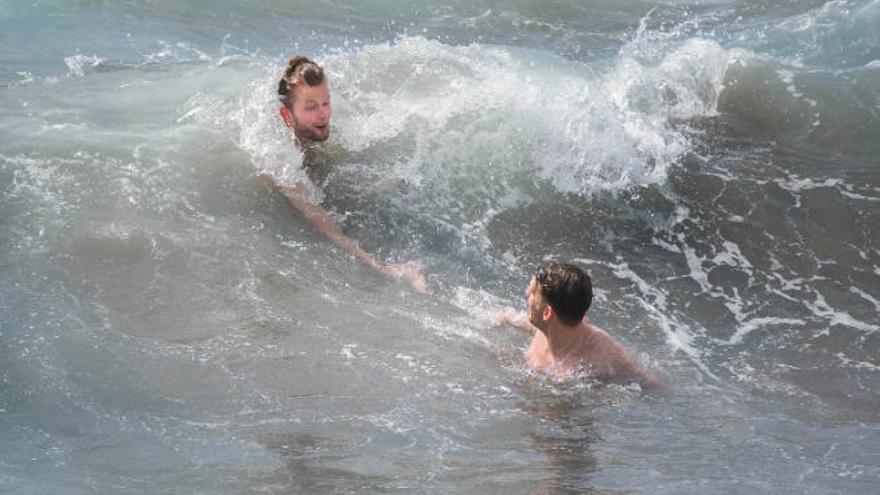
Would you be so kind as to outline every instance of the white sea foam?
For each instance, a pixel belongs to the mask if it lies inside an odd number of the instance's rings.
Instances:
[[[855,287],[851,287],[850,290],[853,293],[858,295],[862,298],[871,303],[875,307],[875,311],[880,315],[880,302],[876,298],[865,292]]]
[[[277,183],[289,185],[298,184],[303,186],[307,199],[318,204],[324,195],[310,180],[302,167],[303,155],[295,145],[289,131],[283,124],[277,113],[278,107],[277,97],[271,91],[276,76],[275,71],[267,70],[260,77],[252,81],[242,96],[234,100],[198,93],[189,98],[177,122],[195,121],[226,133],[249,155],[256,174],[269,176]]]
[[[842,179],[827,179],[821,182],[808,178],[804,178],[796,176],[789,176],[786,180],[778,182],[779,186],[789,191],[796,193],[819,188],[832,187],[836,187],[845,183]]]
[[[839,325],[870,333],[880,331],[880,326],[867,323],[857,319],[845,311],[838,309],[832,307],[820,292],[814,290],[814,301],[803,300],[803,304],[808,309],[817,317],[825,321],[827,326],[816,335],[829,335],[832,327]]]
[[[67,123],[63,123],[59,124],[44,124],[39,131],[35,134],[41,136],[49,133],[62,131],[63,132],[86,132],[88,128],[87,124]]]
[[[851,199],[862,201],[876,202],[880,201],[880,196],[870,196],[863,194],[858,193],[853,191],[853,186],[849,184],[844,184],[842,189],[839,191],[842,195]]]
[[[161,48],[159,51],[150,53],[145,56],[146,63],[166,63],[169,61],[179,62],[197,60],[203,62],[207,62],[212,60],[211,56],[205,52],[186,42],[172,42],[164,40],[157,41]]]
[[[871,371],[880,372],[880,366],[869,362],[855,360],[848,358],[843,352],[839,352],[834,355],[842,362],[840,363],[849,368],[862,369],[870,370]]]
[[[678,242],[674,245],[664,242],[658,239],[654,239],[654,243],[661,246],[670,251],[683,254],[689,270],[688,275],[699,287],[702,293],[714,299],[721,301],[738,322],[742,322],[748,316],[743,310],[746,304],[740,296],[736,287],[731,288],[733,295],[727,294],[724,289],[716,286],[709,280],[710,271],[721,264],[736,268],[747,276],[750,284],[754,283],[755,275],[752,265],[736,243],[728,240],[723,241],[720,247],[710,246],[715,253],[712,257],[699,255],[697,249],[688,242],[686,230],[674,234]],[[698,221],[691,218],[689,208],[677,206],[673,220],[674,224]]]
[[[811,400],[817,398],[813,394],[795,385],[784,380],[777,379],[755,368],[744,361],[739,361],[729,368],[737,381],[749,384],[759,389],[777,394],[782,394]]]
[[[702,372],[713,379],[718,379],[705,363],[701,352],[695,340],[695,331],[687,324],[674,318],[674,313],[667,303],[667,295],[660,289],[652,285],[632,270],[626,262],[610,263],[587,259],[578,258],[571,261],[586,264],[601,264],[611,269],[616,277],[633,283],[641,295],[637,301],[647,312],[659,326],[669,345],[674,349],[682,351]]]
[[[63,60],[68,67],[70,75],[77,77],[83,77],[87,69],[96,67],[106,60],[96,55],[85,56],[87,55],[79,54],[67,57]]]
[[[333,142],[355,153],[367,153],[371,164],[366,170],[414,187],[440,220],[448,207],[485,214],[464,219],[463,233],[484,229],[494,215],[529,198],[509,182],[524,170],[547,180],[559,191],[585,195],[597,191],[619,191],[633,186],[665,182],[668,171],[689,147],[688,138],[674,126],[674,121],[715,115],[728,64],[744,55],[740,51],[726,50],[713,41],[694,39],[664,48],[654,61],[639,52],[652,45],[639,38],[627,45],[612,70],[601,75],[562,59],[504,47],[479,45],[454,46],[416,36],[403,36],[392,42],[336,50],[319,59],[329,76],[334,103]],[[199,93],[191,97],[178,120],[200,122],[229,133],[249,155],[257,173],[273,176],[277,182],[306,184],[313,202],[321,202],[322,192],[311,184],[301,167],[302,159],[277,115],[278,104],[272,91],[282,67],[267,67],[235,101]],[[458,198],[464,196],[489,204],[460,206]],[[364,188],[380,187],[379,181],[365,180]]]
[[[802,320],[790,318],[767,317],[755,318],[739,323],[736,331],[727,341],[727,345],[737,345],[741,343],[745,337],[754,331],[764,327],[777,326],[802,326],[806,323]]]
[[[494,167],[522,167],[524,157],[560,191],[582,193],[598,190],[612,190],[664,181],[668,170],[688,147],[687,139],[671,126],[671,120],[714,115],[726,68],[732,55],[713,42],[695,39],[675,49],[655,67],[625,57],[611,73],[597,77],[583,67],[555,58],[507,48],[478,45],[452,46],[419,37],[401,37],[394,42],[335,52],[321,60],[331,75],[338,129],[336,137],[352,150],[363,150],[378,144],[403,140],[414,148],[392,171],[414,183],[445,173],[449,167],[485,167],[488,160]]]
[[[699,39],[690,39],[664,53],[662,59],[654,65],[641,59],[642,52],[624,48],[615,68],[607,79],[606,86],[617,107],[625,111],[637,111],[649,116],[682,120],[699,117],[716,115],[718,98],[724,86],[724,81],[729,64],[748,53],[740,50],[726,50],[714,41]]]

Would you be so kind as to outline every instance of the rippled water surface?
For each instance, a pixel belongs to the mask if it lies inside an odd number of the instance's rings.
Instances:
[[[0,0],[0,493],[871,493],[880,485],[880,130],[880,4],[876,0],[780,2],[280,2],[55,1],[25,3]],[[590,271],[597,291],[591,319],[618,337],[670,384],[666,395],[642,394],[637,386],[601,385],[585,377],[557,382],[522,367],[526,336],[482,322],[486,309],[499,305],[524,306],[522,291],[535,264],[548,257],[569,258]],[[426,297],[385,279],[330,244],[260,176],[309,181],[279,117],[272,90],[290,55],[314,56],[328,72],[334,107],[331,138],[312,169],[312,193],[364,247],[388,262],[417,259],[429,274]]]

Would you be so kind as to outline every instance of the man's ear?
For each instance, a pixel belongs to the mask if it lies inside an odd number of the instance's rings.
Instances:
[[[548,303],[544,308],[542,312],[542,318],[544,322],[550,321],[554,314],[552,307],[551,307]]]
[[[282,105],[279,112],[286,125],[289,127],[293,127],[293,118],[291,113],[288,107]]]

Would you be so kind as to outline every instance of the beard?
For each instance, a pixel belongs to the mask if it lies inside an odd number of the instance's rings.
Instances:
[[[329,123],[322,130],[300,125],[299,123],[295,123],[294,128],[294,133],[299,141],[304,144],[322,142],[326,141],[329,137]]]
[[[546,334],[545,330],[546,326],[542,316],[544,307],[539,305],[535,305],[537,306],[531,308],[527,308],[527,318],[530,323],[541,331],[541,332]]]

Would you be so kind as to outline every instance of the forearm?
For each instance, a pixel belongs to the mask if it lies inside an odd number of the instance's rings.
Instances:
[[[378,270],[384,267],[375,256],[360,248],[357,241],[343,234],[334,224],[318,226],[316,222],[312,223],[333,242],[347,252],[373,268]]]
[[[303,199],[303,192],[301,184],[278,186],[296,209],[300,211],[313,226],[335,244],[384,275],[396,280],[407,280],[418,293],[427,293],[426,279],[417,263],[409,262],[383,265],[377,257],[362,249],[355,240],[344,234],[327,211],[321,207]]]
[[[383,266],[376,257],[361,248],[356,241],[343,233],[331,215],[322,207],[305,201],[299,197],[295,187],[286,187],[281,190],[296,209],[300,211],[313,226],[335,244],[347,252],[379,271]]]

